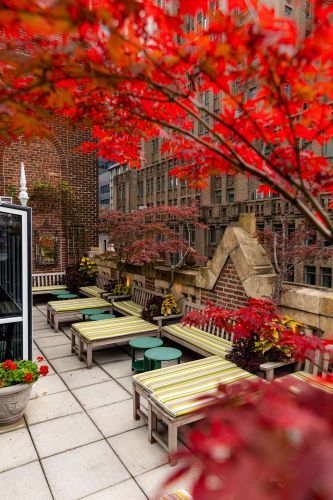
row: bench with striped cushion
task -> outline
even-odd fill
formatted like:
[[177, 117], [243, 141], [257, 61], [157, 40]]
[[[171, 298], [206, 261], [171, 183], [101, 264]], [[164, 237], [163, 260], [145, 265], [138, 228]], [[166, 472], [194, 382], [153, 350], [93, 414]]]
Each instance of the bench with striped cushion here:
[[79, 288], [79, 292], [83, 295], [87, 296], [88, 297], [99, 297], [99, 298], [103, 297], [103, 294], [108, 293], [103, 290], [103, 289], [96, 286], [84, 286], [86, 287], [81, 287]]
[[47, 309], [47, 320], [54, 328], [56, 333], [58, 330], [59, 322], [59, 318], [67, 315], [70, 313], [79, 313], [79, 311], [83, 309], [102, 308], [110, 309], [111, 307], [110, 303], [103, 299], [97, 298], [82, 298], [78, 299], [66, 300], [52, 301], [48, 302]]
[[324, 378], [312, 374], [305, 371], [299, 371], [288, 375], [279, 380], [286, 380], [291, 381], [295, 380], [295, 382], [300, 381], [308, 383], [313, 386], [326, 392], [333, 393], [333, 383], [328, 381]]
[[117, 311], [126, 315], [133, 316], [141, 317], [141, 314], [143, 310], [143, 307], [130, 300], [128, 301], [121, 301], [117, 302], [116, 307], [115, 307]]
[[58, 290], [66, 290], [68, 286], [64, 285], [50, 285], [48, 286], [36, 286], [32, 287], [32, 290], [33, 294], [46, 293], [47, 293]]
[[181, 375], [179, 381], [164, 387], [155, 388], [149, 397], [156, 402], [165, 412], [175, 418], [191, 413], [210, 404], [215, 398], [219, 384], [230, 384], [244, 380], [256, 380], [258, 377], [240, 368], [233, 363], [221, 359], [220, 367], [216, 371], [204, 373], [203, 376], [193, 380], [182, 380]]
[[232, 348], [232, 342], [194, 327], [187, 326], [179, 323], [169, 325], [162, 328], [162, 336], [165, 336], [205, 356], [210, 355], [219, 355], [224, 357]]
[[161, 500], [192, 500], [193, 498], [190, 492], [186, 489], [179, 489], [169, 493], [168, 493], [164, 495], [159, 499]]
[[123, 317], [119, 318], [109, 319], [95, 322], [75, 323], [71, 325], [71, 336], [72, 352], [75, 352], [75, 339], [77, 340], [78, 346], [78, 355], [80, 360], [85, 346], [87, 350], [87, 365], [90, 369], [92, 365], [92, 352], [94, 347], [99, 346], [105, 347], [120, 342], [125, 342], [140, 335], [151, 336], [156, 336], [159, 331], [157, 326], [137, 317]]

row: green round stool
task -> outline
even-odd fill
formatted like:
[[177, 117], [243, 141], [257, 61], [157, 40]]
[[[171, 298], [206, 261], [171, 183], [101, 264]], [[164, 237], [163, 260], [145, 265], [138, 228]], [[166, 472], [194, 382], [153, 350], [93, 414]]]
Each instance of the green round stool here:
[[61, 299], [65, 300], [69, 299], [73, 299], [78, 298], [78, 295], [76, 294], [68, 293], [66, 294], [62, 294], [58, 297]]
[[175, 360], [179, 363], [182, 356], [182, 352], [178, 349], [170, 347], [158, 347], [147, 350], [144, 355], [146, 360], [146, 366], [148, 370], [152, 370], [161, 368], [161, 361], [168, 361]]
[[82, 315], [83, 315], [83, 321], [85, 321], [87, 315], [88, 317], [90, 316], [98, 314], [102, 314], [106, 312], [105, 311], [104, 309], [92, 308], [86, 308], [88, 309], [83, 309], [78, 312]]
[[102, 313], [100, 314], [96, 314], [89, 316], [89, 320], [92, 321], [97, 321], [101, 320], [112, 319], [116, 316], [110, 313]]
[[68, 290], [56, 290], [51, 292], [50, 291], [51, 295], [56, 296], [66, 295], [70, 293]]
[[146, 362], [145, 358], [141, 359], [136, 359], [136, 349], [140, 349], [144, 350], [144, 354], [148, 350], [154, 348], [159, 347], [163, 345], [163, 340], [159, 338], [149, 337], [138, 337], [140, 338], [133, 339], [129, 341], [129, 345], [131, 346], [132, 350], [132, 371], [136, 371], [141, 372], [146, 371]]

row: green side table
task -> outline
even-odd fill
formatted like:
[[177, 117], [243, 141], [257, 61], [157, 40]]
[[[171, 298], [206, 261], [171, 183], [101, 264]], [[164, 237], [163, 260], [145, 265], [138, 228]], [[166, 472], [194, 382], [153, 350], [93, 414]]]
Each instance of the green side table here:
[[161, 368], [161, 361], [168, 361], [175, 360], [179, 363], [182, 356], [182, 352], [178, 349], [169, 347], [158, 347], [147, 350], [144, 355], [145, 355], [147, 370], [152, 370]]
[[129, 345], [131, 346], [132, 350], [132, 371], [136, 371], [141, 372], [146, 371], [146, 361], [145, 357], [142, 359], [136, 359], [136, 349], [140, 349], [144, 350], [144, 354], [148, 350], [152, 350], [152, 348], [157, 348], [163, 345], [163, 340], [159, 338], [149, 337], [138, 337], [140, 338], [133, 339], [129, 341]]
[[97, 321], [101, 320], [112, 319], [116, 316], [110, 313], [102, 313], [100, 314], [96, 314], [89, 316], [89, 320], [92, 321]]
[[65, 294], [61, 294], [59, 297], [60, 299], [65, 300], [70, 299], [74, 299], [78, 298], [78, 295], [76, 294], [69, 293]]
[[105, 311], [104, 309], [92, 308], [86, 308], [88, 309], [83, 309], [78, 312], [82, 315], [83, 315], [83, 322], [84, 320], [85, 322], [86, 316], [90, 316], [98, 314], [102, 314], [106, 312]]

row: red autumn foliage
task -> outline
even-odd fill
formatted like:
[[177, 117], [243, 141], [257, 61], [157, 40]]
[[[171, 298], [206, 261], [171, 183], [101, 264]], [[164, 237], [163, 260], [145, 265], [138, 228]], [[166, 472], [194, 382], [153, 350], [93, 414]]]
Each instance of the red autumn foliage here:
[[[199, 212], [197, 208], [191, 207], [161, 206], [163, 207], [147, 208], [127, 213], [105, 210], [101, 216], [100, 229], [108, 233], [111, 242], [114, 246], [116, 252], [120, 259], [121, 263], [141, 264], [153, 262], [160, 260], [167, 260], [171, 254], [185, 254], [188, 250], [191, 243], [189, 239], [191, 229], [196, 227], [201, 228], [205, 227], [199, 221]], [[184, 227], [184, 237], [174, 231], [174, 226]], [[204, 263], [207, 259], [195, 253], [197, 263]]]
[[[277, 17], [274, 10], [264, 4], [235, 0], [222, 7], [208, 0], [178, 2], [178, 11], [168, 0], [161, 9], [153, 0], [44, 0], [4, 0], [0, 2], [1, 56], [0, 105], [2, 138], [7, 141], [22, 135], [50, 134], [48, 122], [53, 113], [68, 118], [72, 124], [92, 128], [95, 141], [83, 146], [86, 150], [97, 149], [102, 156], [136, 167], [141, 166], [142, 154], [138, 147], [142, 139], [159, 137], [164, 155], [179, 158], [173, 174], [188, 179], [189, 185], [203, 185], [210, 174], [243, 172], [255, 176], [288, 199], [327, 238], [333, 239], [333, 226], [327, 210], [317, 201], [321, 193], [332, 193], [332, 166], [324, 155], [323, 146], [332, 140], [331, 103], [333, 99], [332, 56], [333, 28], [331, 22], [333, 3], [320, 0], [311, 1], [310, 33], [306, 36], [294, 19]], [[193, 32], [186, 16], [195, 14], [198, 24]], [[215, 106], [206, 106], [205, 92], [210, 93]], [[307, 146], [310, 141], [316, 145], [312, 152]]]
[[[293, 387], [297, 386], [298, 391], [290, 392], [290, 382], [287, 378], [271, 383], [243, 383], [221, 386], [215, 404], [207, 413], [207, 418], [199, 422], [187, 434], [188, 450], [180, 454], [184, 460], [181, 470], [176, 472], [177, 480], [192, 470], [193, 484], [191, 490], [194, 500], [213, 500], [225, 498], [232, 500], [305, 500], [333, 500], [333, 459], [331, 450], [333, 445], [333, 416], [332, 393], [323, 391], [301, 382], [293, 382]], [[172, 475], [168, 482], [172, 483]]]

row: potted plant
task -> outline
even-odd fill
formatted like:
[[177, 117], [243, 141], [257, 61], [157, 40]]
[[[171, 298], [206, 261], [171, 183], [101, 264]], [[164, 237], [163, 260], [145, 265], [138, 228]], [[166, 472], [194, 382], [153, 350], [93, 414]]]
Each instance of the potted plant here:
[[[10, 360], [6, 360], [0, 364], [0, 425], [8, 425], [20, 419], [26, 408], [30, 395], [33, 383], [37, 381], [39, 377], [47, 375], [48, 371], [48, 366], [40, 366], [36, 363], [28, 360], [14, 361]], [[37, 357], [37, 363], [43, 362], [43, 357]]]

